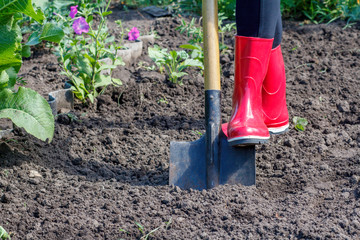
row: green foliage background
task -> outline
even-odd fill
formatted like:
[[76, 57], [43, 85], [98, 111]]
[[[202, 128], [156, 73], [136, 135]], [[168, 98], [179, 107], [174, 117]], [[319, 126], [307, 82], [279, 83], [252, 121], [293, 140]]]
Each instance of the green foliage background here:
[[[360, 0], [281, 0], [281, 8], [284, 19], [285, 18], [297, 20], [309, 20], [314, 23], [327, 22], [337, 19], [341, 19], [349, 21], [356, 21], [360, 20]], [[150, 5], [166, 5], [170, 4], [177, 5], [179, 11], [190, 11], [200, 15], [201, 13], [202, 0], [126, 0], [124, 4], [130, 4], [139, 6]], [[218, 4], [219, 12], [223, 12], [228, 19], [235, 20], [235, 14], [236, 0], [218, 0]]]

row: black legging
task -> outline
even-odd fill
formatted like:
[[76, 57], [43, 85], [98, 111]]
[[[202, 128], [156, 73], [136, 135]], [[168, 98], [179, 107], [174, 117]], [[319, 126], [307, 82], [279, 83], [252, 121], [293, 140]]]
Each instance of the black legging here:
[[250, 37], [269, 38], [274, 38], [273, 47], [274, 48], [280, 45], [282, 36], [282, 24], [280, 8], [280, 0], [236, 0], [236, 15], [237, 35], [242, 36]]

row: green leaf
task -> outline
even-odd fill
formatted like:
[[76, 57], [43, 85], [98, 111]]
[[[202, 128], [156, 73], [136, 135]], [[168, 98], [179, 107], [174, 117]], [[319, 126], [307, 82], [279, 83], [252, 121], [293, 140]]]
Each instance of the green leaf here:
[[1, 225], [0, 227], [0, 239], [5, 240], [11, 240], [10, 236], [9, 235], [6, 231]]
[[0, 90], [1, 90], [7, 87], [8, 86], [9, 78], [9, 77], [5, 70], [1, 72], [0, 75]]
[[198, 49], [198, 46], [197, 45], [185, 44], [184, 45], [180, 45], [180, 49], [181, 48], [192, 50]]
[[90, 61], [88, 60], [89, 59], [83, 56], [81, 54], [78, 58], [78, 68], [80, 69], [78, 69], [80, 73], [84, 73], [88, 75], [90, 78], [92, 75], [92, 69]]
[[17, 71], [12, 67], [10, 68], [9, 68], [5, 70], [8, 76], [9, 76], [9, 80], [7, 88], [13, 88], [15, 86], [17, 77]]
[[204, 67], [202, 62], [198, 60], [194, 59], [187, 59], [181, 64], [187, 67], [199, 67], [201, 69], [205, 68]]
[[156, 63], [164, 63], [166, 58], [168, 58], [169, 54], [167, 53], [167, 49], [160, 49], [159, 46], [155, 45], [154, 48], [148, 48], [148, 54], [151, 59]]
[[31, 55], [31, 51], [30, 46], [26, 45], [24, 45], [22, 49], [22, 56], [25, 57], [30, 57]]
[[183, 50], [176, 53], [178, 54], [176, 55], [180, 56], [181, 59], [188, 59], [189, 57], [189, 55]]
[[170, 51], [170, 54], [173, 60], [174, 58], [176, 60], [178, 54], [177, 53], [175, 50], [171, 50], [173, 51]]
[[0, 90], [0, 118], [7, 118], [12, 120], [14, 124], [25, 129], [29, 133], [38, 138], [44, 141], [47, 139], [52, 140], [54, 132], [54, 118], [52, 114], [52, 110], [46, 100], [39, 94], [35, 91], [31, 89], [27, 88], [19, 87], [19, 91], [15, 93], [8, 89]]
[[95, 83], [95, 89], [99, 87], [107, 86], [112, 83], [111, 77], [109, 76], [99, 74], [96, 76]]
[[89, 15], [86, 20], [87, 23], [90, 23], [93, 19], [93, 15]]
[[45, 17], [41, 10], [39, 8], [39, 10], [35, 12], [34, 8], [33, 8], [31, 0], [2, 0], [0, 3], [0, 18], [5, 15], [13, 15], [17, 13], [22, 13], [32, 18], [37, 21], [37, 22], [42, 23], [45, 18]]
[[109, 65], [103, 64], [105, 65], [101, 65], [97, 70], [97, 72], [101, 72], [103, 70], [110, 69], [114, 69], [117, 67], [114, 65]]
[[114, 84], [118, 86], [124, 85], [123, 84], [121, 80], [116, 78], [113, 78], [111, 79]]
[[188, 74], [184, 72], [172, 72], [171, 74], [171, 78], [179, 78], [184, 76]]
[[19, 70], [22, 62], [21, 53], [21, 40], [22, 38], [20, 29], [14, 19], [14, 17], [10, 17], [2, 18], [2, 20], [0, 15], [0, 71], [4, 70], [10, 67], [14, 67]]
[[29, 37], [27, 42], [26, 45], [31, 46], [39, 44], [41, 41], [40, 42], [40, 37], [38, 32], [33, 32]]
[[305, 131], [305, 127], [309, 124], [308, 123], [307, 119], [295, 116], [294, 118], [293, 116], [293, 122], [295, 126], [295, 129], [299, 131]]
[[64, 33], [62, 29], [55, 24], [53, 23], [46, 23], [43, 28], [42, 35], [41, 33], [40, 40], [45, 40], [47, 41], [59, 43], [64, 36]]
[[112, 14], [112, 11], [106, 11], [108, 12], [103, 12], [102, 15], [104, 17], [109, 15]]
[[45, 10], [49, 2], [49, 0], [32, 0], [32, 2], [35, 6], [39, 7], [43, 10]]

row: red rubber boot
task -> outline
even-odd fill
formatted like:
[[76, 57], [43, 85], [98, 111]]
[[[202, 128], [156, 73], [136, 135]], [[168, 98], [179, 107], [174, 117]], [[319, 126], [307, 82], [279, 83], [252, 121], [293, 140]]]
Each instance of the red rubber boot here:
[[232, 112], [230, 121], [227, 127], [227, 133], [229, 145], [233, 146], [242, 145], [252, 145], [266, 142], [270, 137], [268, 129], [264, 122], [262, 108], [262, 87], [263, 81], [267, 72], [271, 49], [272, 47], [273, 39], [268, 39], [249, 37], [236, 36], [235, 41], [235, 80], [232, 104]]
[[279, 46], [271, 50], [270, 58], [267, 73], [262, 86], [262, 106], [263, 112], [264, 122], [268, 128], [268, 131], [272, 134], [278, 134], [283, 133], [287, 131], [289, 126], [289, 119], [287, 107], [286, 102], [286, 79], [284, 63], [280, 45]]

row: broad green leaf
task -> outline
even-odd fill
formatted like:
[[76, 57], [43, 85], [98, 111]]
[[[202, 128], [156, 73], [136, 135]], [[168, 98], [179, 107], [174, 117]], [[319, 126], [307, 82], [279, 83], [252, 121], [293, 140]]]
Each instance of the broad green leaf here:
[[92, 69], [90, 61], [88, 60], [89, 59], [83, 56], [81, 54], [78, 58], [78, 69], [80, 73], [84, 73], [88, 75], [90, 78], [92, 75]]
[[42, 35], [41, 33], [40, 40], [42, 40], [59, 43], [64, 36], [64, 33], [62, 29], [55, 24], [53, 23], [46, 23], [43, 28]]
[[52, 140], [54, 132], [54, 118], [52, 114], [52, 110], [46, 100], [39, 94], [35, 91], [31, 89], [27, 88], [19, 87], [19, 91], [15, 93], [8, 89], [0, 90], [0, 118], [7, 118], [12, 120], [14, 124], [25, 129], [29, 133], [38, 138], [44, 141], [47, 139]]
[[187, 67], [199, 67], [201, 69], [205, 68], [204, 67], [202, 62], [198, 60], [194, 59], [187, 59], [181, 64]]
[[7, 87], [8, 86], [9, 78], [9, 77], [5, 70], [3, 70], [0, 74], [0, 90], [1, 90]]
[[166, 59], [169, 54], [165, 51], [167, 51], [167, 49], [161, 49], [157, 46], [153, 47], [155, 48], [148, 48], [148, 54], [151, 59], [156, 63], [161, 63], [165, 62], [165, 57]]
[[83, 56], [87, 58], [90, 62], [91, 64], [95, 64], [96, 62], [94, 58], [85, 53]]
[[40, 42], [40, 37], [38, 32], [33, 32], [29, 37], [27, 42], [26, 44], [27, 46], [31, 46], [39, 44], [41, 41]]
[[17, 71], [12, 67], [9, 68], [5, 70], [8, 76], [9, 76], [9, 80], [7, 88], [13, 88], [15, 86], [17, 77]]
[[111, 78], [110, 76], [107, 76], [99, 74], [96, 76], [95, 83], [95, 89], [99, 87], [106, 86], [107, 86], [112, 83]]
[[176, 55], [180, 56], [181, 59], [188, 59], [189, 57], [189, 55], [183, 50], [176, 53], [178, 54]]
[[33, 8], [31, 0], [1, 0], [0, 3], [0, 18], [4, 15], [13, 15], [17, 13], [22, 13], [32, 18], [38, 22], [41, 23], [46, 18], [40, 9], [39, 10], [35, 12], [34, 8]]
[[22, 49], [22, 56], [25, 57], [30, 57], [31, 55], [31, 51], [30, 46], [26, 45], [24, 45]]
[[10, 67], [16, 67], [17, 71], [21, 65], [21, 33], [20, 29], [14, 19], [14, 17], [8, 17], [2, 18], [0, 17], [0, 71], [4, 70]]

